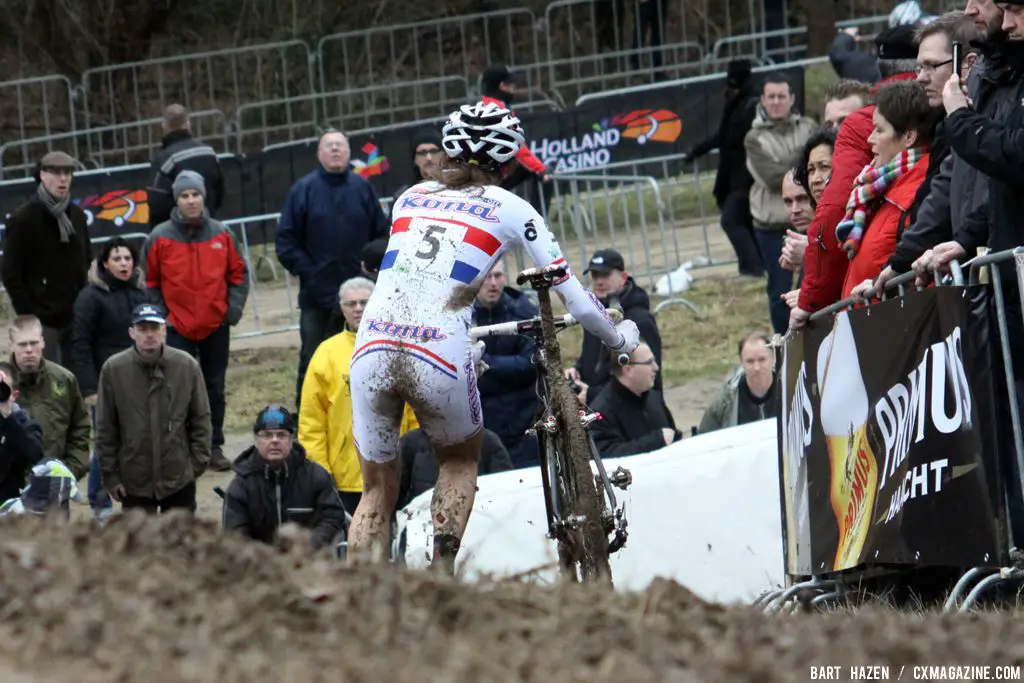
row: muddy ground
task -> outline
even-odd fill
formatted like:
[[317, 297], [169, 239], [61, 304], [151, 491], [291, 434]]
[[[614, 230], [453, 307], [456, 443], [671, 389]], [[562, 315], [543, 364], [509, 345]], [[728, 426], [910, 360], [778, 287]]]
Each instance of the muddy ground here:
[[312, 559], [299, 538], [287, 550], [221, 537], [214, 523], [173, 516], [148, 520], [133, 512], [97, 532], [82, 524], [48, 528], [31, 519], [2, 520], [0, 539], [0, 653], [4, 682], [246, 682], [257, 681], [377, 683], [536, 681], [566, 683], [795, 681], [812, 680], [812, 667], [840, 666], [838, 680], [852, 680], [849, 666], [889, 666], [888, 680], [928, 680], [913, 675], [913, 666], [976, 665], [1022, 665], [1024, 624], [1011, 616], [994, 614], [948, 617], [899, 614], [875, 608], [853, 614], [768, 616], [747, 608], [708, 605], [678, 584], [658, 580], [641, 594], [621, 594], [572, 586], [544, 588], [511, 581], [470, 585], [432, 574], [371, 567], [352, 569], [326, 559]]

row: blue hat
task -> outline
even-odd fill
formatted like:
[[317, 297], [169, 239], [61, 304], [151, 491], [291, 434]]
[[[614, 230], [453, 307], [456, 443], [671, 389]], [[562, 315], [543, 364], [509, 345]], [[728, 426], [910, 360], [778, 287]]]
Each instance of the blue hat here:
[[160, 324], [166, 324], [166, 318], [158, 306], [151, 304], [140, 304], [132, 311], [132, 326], [142, 322], [148, 322]]
[[258, 415], [253, 427], [253, 432], [256, 433], [263, 430], [275, 429], [282, 429], [294, 434], [296, 430], [293, 416], [291, 412], [279, 404], [271, 404], [262, 409]]

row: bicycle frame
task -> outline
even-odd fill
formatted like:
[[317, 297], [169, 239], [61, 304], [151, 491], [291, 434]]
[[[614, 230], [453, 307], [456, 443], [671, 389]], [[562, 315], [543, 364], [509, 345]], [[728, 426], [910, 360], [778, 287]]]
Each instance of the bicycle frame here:
[[[501, 335], [521, 335], [530, 337], [535, 343], [532, 361], [538, 372], [536, 387], [540, 407], [538, 420], [529, 432], [537, 435], [541, 461], [541, 470], [549, 537], [559, 543], [564, 569], [567, 563], [561, 549], [572, 548], [572, 555], [578, 555], [584, 551], [575, 546], [571, 536], [580, 529], [585, 520], [573, 515], [567, 515], [560, 502], [559, 482], [575, 481], [573, 471], [559, 472], [558, 466], [565, 468], [572, 456], [566, 451], [557, 456], [559, 450], [572, 450], [567, 444], [568, 433], [562, 431], [554, 398], [559, 390], [569, 390], [561, 371], [560, 357], [551, 359], [547, 347], [549, 343], [557, 354], [556, 332], [578, 324], [570, 315], [552, 316], [550, 293], [551, 281], [559, 276], [559, 269], [550, 267], [545, 269], [525, 271], [519, 278], [521, 285], [525, 278], [533, 281], [540, 306], [540, 316], [532, 319], [471, 329], [471, 336], [475, 339]], [[600, 522], [607, 544], [606, 554], [610, 555], [623, 547], [627, 537], [624, 505], [619, 505], [612, 486], [627, 489], [632, 480], [630, 473], [620, 466], [609, 477], [590, 432], [590, 426], [602, 417], [579, 406], [578, 415], [562, 415], [564, 421], [579, 419], [586, 441], [586, 468], [589, 473], [591, 461], [596, 467], [591, 494], [597, 498]], [[573, 505], [587, 495], [582, 492], [563, 491]], [[577, 488], [584, 486], [584, 482], [574, 482]], [[580, 562], [583, 558], [576, 556], [571, 561]], [[553, 383], [563, 383], [563, 387], [555, 388]]]

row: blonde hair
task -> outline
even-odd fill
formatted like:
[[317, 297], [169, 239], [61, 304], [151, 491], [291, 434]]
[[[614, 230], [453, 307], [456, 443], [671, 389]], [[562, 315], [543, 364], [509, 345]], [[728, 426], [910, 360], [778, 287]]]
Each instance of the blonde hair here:
[[35, 330], [42, 334], [43, 328], [42, 323], [38, 317], [34, 315], [18, 315], [11, 323], [9, 329], [9, 338], [12, 342], [16, 331], [21, 332]]

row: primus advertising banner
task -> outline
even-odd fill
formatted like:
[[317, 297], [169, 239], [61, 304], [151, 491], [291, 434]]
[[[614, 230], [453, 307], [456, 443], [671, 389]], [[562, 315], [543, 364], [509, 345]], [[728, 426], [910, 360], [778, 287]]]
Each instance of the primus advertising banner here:
[[[787, 570], [797, 574], [835, 572], [869, 564], [968, 566], [992, 563], [999, 554], [998, 529], [1001, 501], [994, 500], [984, 461], [978, 420], [981, 413], [992, 409], [988, 395], [975, 390], [975, 355], [967, 329], [969, 314], [964, 288], [940, 287], [816, 321], [787, 343], [785, 434], [780, 446], [787, 534], [795, 527], [795, 539], [787, 538]], [[809, 514], [809, 554], [800, 531], [800, 498], [806, 494]], [[807, 491], [801, 490], [801, 446]], [[788, 367], [799, 359], [801, 371]]]
[[786, 572], [791, 576], [808, 576], [813, 573], [810, 543], [810, 514], [809, 510], [806, 449], [811, 445], [812, 431], [815, 425], [815, 412], [809, 393], [807, 366], [803, 353], [804, 345], [799, 337], [784, 346], [778, 375], [781, 389], [781, 418], [778, 422], [780, 482], [783, 508]]

